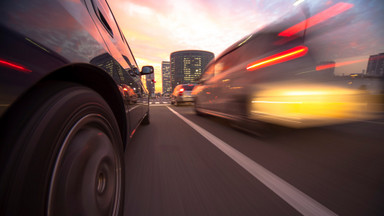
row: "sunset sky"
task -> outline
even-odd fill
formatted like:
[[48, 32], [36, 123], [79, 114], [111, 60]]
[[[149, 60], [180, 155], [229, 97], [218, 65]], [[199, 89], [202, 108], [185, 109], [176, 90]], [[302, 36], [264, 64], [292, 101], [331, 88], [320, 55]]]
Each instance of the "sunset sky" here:
[[158, 92], [162, 91], [161, 70], [161, 61], [169, 61], [170, 53], [181, 50], [192, 49], [205, 50], [213, 52], [216, 56], [233, 43], [250, 33], [281, 16], [292, 8], [295, 0], [181, 0], [108, 0], [110, 6], [133, 52], [140, 67], [144, 65], [153, 65], [155, 68], [156, 90]]

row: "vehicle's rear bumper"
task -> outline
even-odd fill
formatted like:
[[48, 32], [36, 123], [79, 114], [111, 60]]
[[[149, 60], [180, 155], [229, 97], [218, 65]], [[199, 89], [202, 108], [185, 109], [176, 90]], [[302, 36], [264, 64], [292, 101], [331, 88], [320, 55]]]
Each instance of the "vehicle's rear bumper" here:
[[182, 102], [194, 102], [194, 98], [192, 97], [180, 97], [179, 99], [178, 97], [176, 101], [179, 103]]

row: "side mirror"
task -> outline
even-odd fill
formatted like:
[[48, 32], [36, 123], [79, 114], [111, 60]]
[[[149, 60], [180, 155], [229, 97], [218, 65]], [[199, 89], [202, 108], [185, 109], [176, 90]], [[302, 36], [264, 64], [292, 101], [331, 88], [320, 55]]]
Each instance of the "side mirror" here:
[[143, 66], [141, 71], [141, 75], [144, 75], [151, 74], [155, 71], [154, 70], [153, 66]]

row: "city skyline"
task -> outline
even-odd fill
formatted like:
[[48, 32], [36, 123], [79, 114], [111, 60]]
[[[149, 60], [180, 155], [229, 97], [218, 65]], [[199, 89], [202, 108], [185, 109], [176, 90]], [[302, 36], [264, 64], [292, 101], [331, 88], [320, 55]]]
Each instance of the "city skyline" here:
[[156, 92], [162, 92], [162, 86], [161, 61], [170, 61], [170, 53], [182, 50], [204, 50], [212, 52], [217, 56], [229, 46], [249, 34], [280, 17], [294, 8], [293, 4], [296, 0], [288, 1], [277, 1], [257, 0], [253, 1], [243, 0], [239, 1], [235, 0], [219, 1], [221, 0], [166, 0], [162, 1], [152, 0], [110, 0], [108, 2], [131, 48], [140, 67], [147, 65], [153, 65], [155, 69], [156, 85]]

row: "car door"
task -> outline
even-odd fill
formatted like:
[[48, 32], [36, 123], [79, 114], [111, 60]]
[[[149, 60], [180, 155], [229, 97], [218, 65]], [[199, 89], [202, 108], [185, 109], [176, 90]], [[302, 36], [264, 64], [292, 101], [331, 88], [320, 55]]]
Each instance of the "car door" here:
[[127, 86], [124, 93], [125, 93], [128, 102], [127, 105], [126, 110], [130, 120], [131, 128], [130, 134], [133, 135], [134, 132], [137, 127], [140, 123], [146, 111], [145, 109], [145, 105], [148, 106], [146, 102], [146, 98], [147, 98], [145, 94], [143, 94], [142, 85], [140, 78], [140, 76], [135, 74], [132, 70], [129, 70], [124, 73], [126, 78], [123, 84]]
[[103, 0], [87, 0], [89, 11], [94, 20], [94, 21], [100, 32], [109, 51], [108, 55], [114, 60], [115, 65], [109, 68], [109, 70], [113, 69], [112, 76], [118, 85], [123, 97], [126, 111], [126, 116], [128, 124], [128, 134], [132, 134], [142, 119], [147, 109], [148, 103], [148, 98], [142, 90], [142, 86], [139, 73], [137, 69], [138, 66], [126, 40], [115, 20], [113, 13], [111, 11], [107, 2]]
[[212, 95], [212, 90], [214, 89], [215, 83], [214, 77], [215, 69], [215, 62], [211, 62], [207, 67], [203, 74], [201, 79], [199, 81], [199, 85], [193, 89], [193, 94], [196, 95], [195, 101], [196, 107], [209, 110], [214, 110], [214, 103]]
[[[302, 45], [304, 32], [299, 32], [293, 37], [283, 37], [279, 36], [279, 32], [285, 28], [285, 26], [305, 20], [305, 15], [300, 10], [292, 16], [266, 27], [247, 36], [230, 47], [228, 52], [219, 57], [216, 62], [215, 73], [216, 86], [214, 89], [215, 107], [219, 112], [227, 114], [230, 117], [239, 117], [247, 116], [249, 112], [250, 98], [255, 91], [264, 83], [274, 82], [286, 79], [295, 79], [295, 76], [291, 74], [307, 70], [308, 61], [297, 63], [293, 62], [289, 64], [294, 64], [294, 68], [282, 62], [277, 63], [283, 54], [289, 50]], [[248, 66], [262, 62], [264, 67], [250, 70]], [[276, 64], [272, 64], [275, 60]]]

